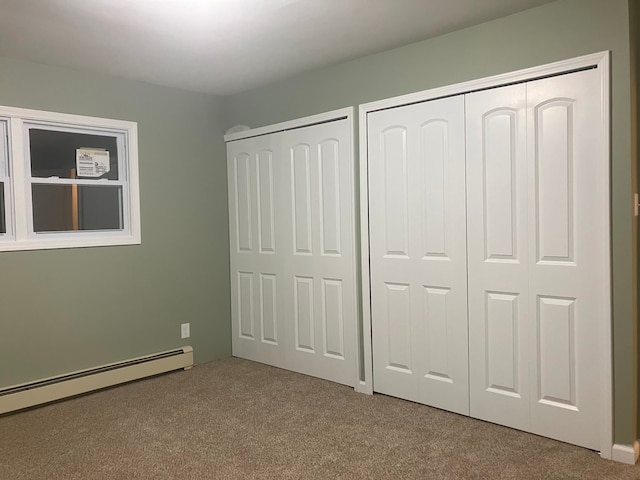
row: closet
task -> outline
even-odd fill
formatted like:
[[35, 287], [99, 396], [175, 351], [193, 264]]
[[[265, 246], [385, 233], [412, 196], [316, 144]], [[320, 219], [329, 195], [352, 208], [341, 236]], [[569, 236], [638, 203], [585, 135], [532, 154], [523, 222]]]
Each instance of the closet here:
[[350, 110], [292, 122], [227, 136], [232, 310], [232, 355], [354, 386], [357, 381], [356, 350], [356, 300], [354, 238], [354, 188]]
[[369, 258], [374, 390], [598, 450], [602, 443], [602, 414], [608, 388], [602, 366], [611, 364], [602, 342], [603, 322], [610, 321], [608, 155], [605, 151], [603, 77], [599, 67], [369, 112], [366, 116], [368, 171]]

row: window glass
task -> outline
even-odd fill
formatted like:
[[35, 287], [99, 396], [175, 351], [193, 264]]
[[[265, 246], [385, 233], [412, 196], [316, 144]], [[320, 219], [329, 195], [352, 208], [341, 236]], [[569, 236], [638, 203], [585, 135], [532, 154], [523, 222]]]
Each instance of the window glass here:
[[41, 232], [105, 230], [123, 230], [122, 186], [41, 184], [33, 184], [32, 189], [33, 215], [34, 232]]
[[[119, 180], [117, 140], [116, 136], [109, 136], [70, 132], [49, 130], [31, 127], [29, 131], [29, 140], [32, 177], [43, 178], [56, 177], [61, 178], [77, 178], [87, 180]], [[97, 165], [93, 172], [82, 171], [82, 164], [78, 164], [78, 155], [91, 151], [105, 154], [96, 156]], [[92, 163], [90, 157], [86, 157]]]

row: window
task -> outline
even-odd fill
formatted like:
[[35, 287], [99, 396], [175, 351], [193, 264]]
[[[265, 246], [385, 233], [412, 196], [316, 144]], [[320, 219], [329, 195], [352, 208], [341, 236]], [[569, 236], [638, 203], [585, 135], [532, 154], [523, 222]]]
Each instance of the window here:
[[140, 244], [140, 229], [137, 161], [137, 128], [136, 123], [3, 107], [0, 108], [0, 250], [14, 250], [134, 244]]

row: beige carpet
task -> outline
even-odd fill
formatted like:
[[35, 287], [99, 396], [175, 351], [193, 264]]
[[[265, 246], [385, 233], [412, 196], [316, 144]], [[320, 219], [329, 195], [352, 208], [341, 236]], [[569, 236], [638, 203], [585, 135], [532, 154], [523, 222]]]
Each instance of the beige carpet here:
[[196, 367], [189, 371], [170, 374], [0, 418], [0, 480], [79, 479], [289, 479], [551, 479], [555, 478], [592, 479], [640, 479], [640, 466], [628, 466], [604, 460], [591, 451], [382, 395], [368, 396], [355, 393], [351, 388], [242, 360], [228, 359]]

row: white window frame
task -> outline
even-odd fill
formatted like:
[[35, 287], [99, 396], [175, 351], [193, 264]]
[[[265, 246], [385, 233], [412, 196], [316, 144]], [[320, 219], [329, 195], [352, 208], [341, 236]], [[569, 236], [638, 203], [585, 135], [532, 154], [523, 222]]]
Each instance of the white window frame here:
[[[0, 251], [9, 251], [141, 244], [138, 162], [137, 124], [133, 122], [26, 109], [0, 106], [0, 122], [6, 122], [8, 151], [7, 166], [9, 177], [5, 193], [7, 235], [0, 235]], [[122, 230], [35, 232], [33, 225], [32, 184], [122, 186]], [[29, 141], [29, 128], [36, 128], [85, 134], [112, 136], [117, 139], [119, 180], [97, 180], [40, 178], [32, 177]]]
[[14, 241], [13, 230], [13, 198], [12, 191], [10, 155], [9, 122], [9, 118], [0, 116], [0, 181], [4, 186], [4, 201], [5, 211], [0, 213], [0, 215], [4, 214], [4, 218], [6, 230], [6, 233], [0, 233], [0, 242]]

